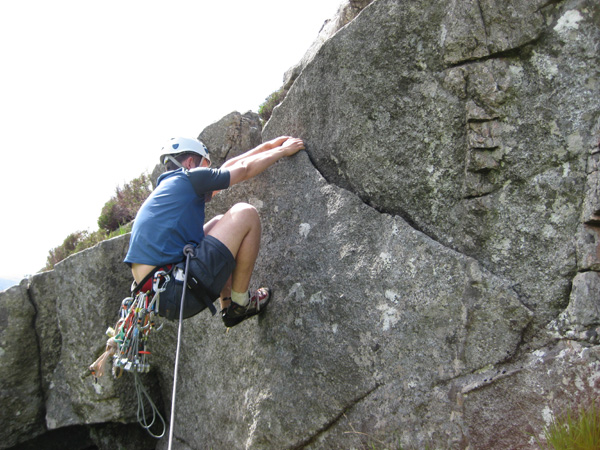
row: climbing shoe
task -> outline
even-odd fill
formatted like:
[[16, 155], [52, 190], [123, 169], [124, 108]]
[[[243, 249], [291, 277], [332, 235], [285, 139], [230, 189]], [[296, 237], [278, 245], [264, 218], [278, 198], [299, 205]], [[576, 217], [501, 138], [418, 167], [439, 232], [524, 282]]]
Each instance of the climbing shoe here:
[[271, 298], [271, 290], [268, 288], [259, 288], [250, 298], [248, 305], [242, 306], [232, 301], [228, 307], [222, 310], [222, 318], [226, 327], [232, 327], [240, 323], [246, 319], [257, 314], [266, 307]]

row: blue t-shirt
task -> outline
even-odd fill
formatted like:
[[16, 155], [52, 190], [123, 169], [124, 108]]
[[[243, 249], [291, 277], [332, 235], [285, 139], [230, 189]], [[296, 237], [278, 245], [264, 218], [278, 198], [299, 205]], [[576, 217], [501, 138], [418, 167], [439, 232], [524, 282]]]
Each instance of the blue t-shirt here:
[[230, 183], [230, 172], [225, 169], [196, 168], [188, 171], [180, 169], [164, 173], [158, 179], [156, 188], [146, 200], [138, 212], [132, 230], [128, 253], [125, 258], [127, 264], [137, 263], [158, 266], [178, 262], [184, 259], [183, 249], [186, 244], [199, 244], [204, 237], [205, 201], [211, 197], [213, 191], [227, 189]]

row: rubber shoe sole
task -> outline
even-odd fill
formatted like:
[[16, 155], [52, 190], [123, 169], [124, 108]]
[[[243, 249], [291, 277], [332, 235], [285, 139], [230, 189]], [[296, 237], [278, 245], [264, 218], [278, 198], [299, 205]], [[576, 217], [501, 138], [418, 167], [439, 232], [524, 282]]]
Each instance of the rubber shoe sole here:
[[[248, 318], [263, 312], [270, 301], [272, 297], [272, 290], [269, 288], [259, 288], [251, 298], [248, 306], [246, 307], [231, 302], [230, 306], [226, 309], [222, 311], [222, 318], [224, 323], [227, 328], [230, 328], [240, 323]], [[257, 301], [255, 297], [258, 293], [258, 291], [263, 289], [267, 291], [267, 296], [261, 300], [259, 299], [258, 309], [256, 306]]]

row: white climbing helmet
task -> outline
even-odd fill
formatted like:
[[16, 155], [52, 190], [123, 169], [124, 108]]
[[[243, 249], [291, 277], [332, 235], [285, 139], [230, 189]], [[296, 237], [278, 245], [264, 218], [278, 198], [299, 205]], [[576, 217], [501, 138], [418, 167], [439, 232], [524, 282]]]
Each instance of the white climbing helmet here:
[[183, 153], [194, 153], [205, 158], [210, 162], [210, 155], [205, 145], [197, 139], [193, 139], [180, 137], [175, 138], [171, 138], [167, 144], [162, 149], [162, 153], [160, 157], [160, 163], [165, 165], [168, 160], [170, 160], [180, 167], [182, 166], [175, 159], [175, 157]]

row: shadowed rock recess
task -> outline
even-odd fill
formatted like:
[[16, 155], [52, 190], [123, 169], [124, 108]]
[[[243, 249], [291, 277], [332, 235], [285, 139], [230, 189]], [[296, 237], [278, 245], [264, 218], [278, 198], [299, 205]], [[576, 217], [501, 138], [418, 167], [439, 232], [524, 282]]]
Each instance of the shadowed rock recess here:
[[[355, 448], [530, 449], [554, 415], [595, 398], [600, 394], [600, 250], [600, 148], [600, 6], [597, 1], [458, 0], [450, 2], [376, 0], [356, 3], [355, 16], [312, 48], [292, 77], [290, 90], [262, 131], [262, 140], [285, 134], [305, 138], [307, 150], [281, 162], [250, 182], [223, 192], [211, 203], [207, 216], [224, 212], [233, 202], [246, 201], [257, 207], [263, 222], [263, 243], [252, 286], [272, 285], [276, 296], [265, 313], [226, 332], [219, 318], [204, 312], [184, 323], [174, 432], [176, 449], [350, 449]], [[0, 294], [0, 449], [64, 448], [55, 443], [71, 439], [73, 449], [167, 449], [167, 441], [150, 439], [137, 424], [132, 376], [91, 380], [86, 367], [103, 351], [106, 327], [114, 324], [119, 303], [128, 293], [131, 277], [122, 261], [128, 245], [127, 235], [86, 250]], [[223, 160], [260, 143], [261, 126], [254, 113], [232, 113], [200, 133]], [[153, 370], [143, 380], [167, 418], [170, 412], [177, 323], [169, 322], [151, 338]]]

